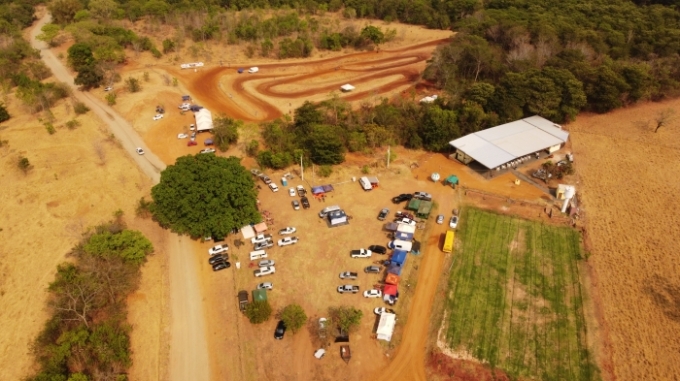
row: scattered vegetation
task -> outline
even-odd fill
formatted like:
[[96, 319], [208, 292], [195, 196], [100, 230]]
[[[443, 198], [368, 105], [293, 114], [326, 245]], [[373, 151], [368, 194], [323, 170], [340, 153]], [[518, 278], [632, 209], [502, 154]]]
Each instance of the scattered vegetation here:
[[237, 120], [222, 115], [214, 119], [213, 124], [213, 139], [215, 144], [221, 152], [225, 152], [229, 147], [238, 141], [239, 134], [238, 130], [243, 127], [243, 121]]
[[73, 106], [74, 112], [78, 115], [84, 114], [91, 110], [82, 102], [75, 102]]
[[162, 226], [181, 234], [186, 234], [196, 238], [207, 236], [224, 237], [233, 229], [261, 220], [261, 215], [257, 212], [256, 201], [257, 194], [252, 176], [240, 163], [240, 159], [233, 157], [225, 158], [212, 155], [198, 154], [178, 158], [175, 164], [169, 166], [161, 173], [161, 182], [152, 188], [153, 203], [150, 208], [155, 220]]
[[262, 301], [258, 300], [247, 304], [245, 310], [245, 314], [249, 319], [250, 322], [254, 324], [260, 324], [266, 322], [270, 317], [272, 313], [272, 308], [267, 300]]
[[585, 293], [581, 286], [578, 263], [582, 258], [579, 235], [574, 229], [554, 226], [474, 209], [464, 209], [457, 237], [458, 243], [450, 274], [447, 313], [446, 341], [449, 347], [464, 351], [495, 368], [500, 368], [514, 379], [552, 379], [566, 376], [574, 380], [600, 380], [599, 372], [588, 349], [583, 303]]
[[116, 103], [117, 96], [116, 95], [114, 92], [109, 92], [105, 97], [106, 100], [108, 105], [115, 105]]
[[118, 215], [116, 220], [96, 227], [87, 233], [82, 241], [68, 254], [75, 259], [58, 266], [54, 281], [50, 283], [49, 311], [52, 315], [35, 342], [32, 350], [39, 365], [38, 373], [27, 380], [33, 381], [54, 380], [76, 380], [81, 381], [97, 379], [127, 380], [126, 372], [132, 362], [129, 335], [132, 328], [127, 322], [126, 297], [139, 286], [140, 268], [147, 256], [153, 252], [152, 244], [140, 232], [127, 230], [122, 220], [122, 216]]
[[0, 103], [0, 123], [1, 123], [10, 119], [11, 117], [3, 103]]
[[133, 77], [128, 77], [125, 81], [126, 88], [129, 92], [133, 93], [141, 91], [142, 89], [141, 83], [137, 78]]
[[136, 214], [138, 217], [147, 218], [151, 215], [151, 206], [152, 202], [145, 199], [145, 197], [141, 197], [136, 207]]
[[290, 304], [283, 309], [279, 314], [279, 318], [285, 322], [287, 328], [292, 330], [293, 333], [295, 333], [306, 324], [307, 320], [307, 316], [304, 311], [302, 307], [297, 304]]
[[57, 132], [53, 124], [49, 122], [44, 122], [46, 123], [43, 123], [48, 133], [51, 135]]
[[20, 156], [17, 162], [17, 165], [20, 170], [25, 174], [33, 168], [33, 166], [30, 162], [28, 158], [21, 156]]

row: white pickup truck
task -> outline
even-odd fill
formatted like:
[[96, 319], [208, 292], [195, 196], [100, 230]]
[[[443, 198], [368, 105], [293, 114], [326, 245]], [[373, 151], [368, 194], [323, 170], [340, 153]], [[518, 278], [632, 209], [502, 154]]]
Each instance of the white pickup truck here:
[[254, 273], [255, 277], [259, 277], [267, 275], [274, 274], [275, 272], [275, 268], [274, 266], [270, 266], [268, 267], [262, 267], [254, 271]]
[[287, 238], [280, 239], [278, 242], [278, 246], [285, 246], [294, 244], [298, 242], [298, 238], [296, 237], [285, 237]]
[[258, 235], [252, 238], [251, 239], [251, 243], [254, 244], [272, 240], [272, 238], [271, 234], [258, 234]]

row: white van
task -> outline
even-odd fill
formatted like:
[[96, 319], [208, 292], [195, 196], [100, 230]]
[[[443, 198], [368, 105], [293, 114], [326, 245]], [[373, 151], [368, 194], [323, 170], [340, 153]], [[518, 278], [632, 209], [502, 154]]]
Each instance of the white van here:
[[254, 251], [250, 252], [250, 260], [253, 261], [255, 260], [267, 258], [267, 254], [265, 250], [256, 250], [258, 251]]
[[403, 250], [408, 252], [411, 251], [412, 247], [412, 242], [400, 240], [394, 240], [389, 242], [388, 242], [387, 246], [391, 249], [396, 250]]
[[335, 205], [327, 207], [323, 209], [322, 209], [319, 215], [320, 218], [324, 218], [328, 213], [335, 211], [340, 210], [340, 208], [338, 205]]
[[361, 177], [359, 180], [359, 182], [361, 186], [364, 191], [369, 191], [373, 189], [368, 177]]

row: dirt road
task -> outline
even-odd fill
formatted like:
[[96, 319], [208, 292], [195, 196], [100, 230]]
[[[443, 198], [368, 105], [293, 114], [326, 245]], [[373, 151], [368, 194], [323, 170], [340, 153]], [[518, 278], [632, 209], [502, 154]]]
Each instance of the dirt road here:
[[[426, 381], [425, 367], [426, 345], [430, 323], [430, 316], [437, 287], [442, 272], [445, 254], [440, 251], [438, 243], [441, 235], [447, 230], [448, 224], [434, 225], [428, 239], [425, 253], [419, 269], [418, 281], [401, 342], [397, 351], [389, 366], [375, 373], [370, 379], [381, 381], [392, 381], [396, 380], [413, 381]], [[446, 213], [453, 209], [454, 201], [450, 194], [450, 188], [438, 186], [428, 190], [439, 203], [441, 213]]]
[[[171, 380], [181, 381], [190, 379], [198, 381], [209, 380], [210, 370], [206, 340], [205, 322], [201, 291], [195, 262], [188, 239], [168, 232], [165, 239], [168, 244], [170, 291], [171, 317], [170, 363], [168, 372]], [[50, 69], [56, 79], [69, 85], [73, 90], [74, 96], [89, 107], [109, 128], [142, 171], [156, 183], [160, 182], [160, 172], [167, 166], [148, 149], [139, 135], [128, 122], [107, 105], [89, 93], [79, 91], [75, 86], [73, 77], [66, 68], [45, 45], [45, 43], [36, 39], [43, 25], [51, 21], [51, 15], [48, 14], [36, 23], [30, 34], [30, 42], [34, 48], [40, 50], [43, 61]], [[135, 151], [136, 146], [145, 149], [145, 155], [138, 155]]]
[[[160, 180], [160, 172], [165, 168], [165, 164], [152, 153], [146, 146], [142, 138], [135, 131], [130, 124], [107, 105], [95, 98], [92, 94], [78, 90], [74, 83], [74, 79], [67, 69], [47, 47], [45, 42], [39, 40], [35, 37], [40, 34], [42, 26], [51, 21], [51, 15], [47, 14], [35, 24], [30, 34], [30, 42], [33, 48], [39, 50], [43, 61], [52, 72], [56, 80], [68, 84], [73, 90], [74, 96], [96, 114], [102, 121], [106, 123], [111, 131], [143, 172], [148, 175], [157, 184]], [[138, 155], [135, 151], [135, 147], [141, 147], [147, 152], [143, 155]]]

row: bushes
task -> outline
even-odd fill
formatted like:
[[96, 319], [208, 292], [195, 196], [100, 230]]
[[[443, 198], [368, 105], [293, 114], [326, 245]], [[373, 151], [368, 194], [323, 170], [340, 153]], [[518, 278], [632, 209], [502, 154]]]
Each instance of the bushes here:
[[74, 112], [78, 115], [79, 115], [87, 113], [87, 112], [91, 110], [82, 102], [75, 102], [73, 106], [74, 110]]
[[127, 90], [132, 93], [138, 92], [142, 90], [141, 82], [136, 78], [134, 77], [127, 77], [129, 78], [125, 80], [125, 85]]
[[279, 314], [279, 318], [284, 321], [287, 328], [292, 330], [293, 333], [297, 332], [297, 331], [304, 326], [307, 320], [307, 317], [302, 307], [296, 304], [290, 304], [283, 309]]
[[34, 343], [32, 350], [39, 365], [39, 373], [28, 380], [40, 381], [47, 380], [87, 380], [96, 374], [100, 379], [126, 380], [126, 371], [131, 364], [131, 356], [129, 336], [131, 328], [126, 321], [125, 299], [137, 288], [140, 276], [140, 266], [153, 250], [151, 243], [139, 232], [125, 229], [122, 216], [118, 215], [114, 221], [96, 227], [70, 252], [75, 260], [58, 265], [54, 281], [49, 284], [50, 298], [49, 305], [52, 316]]
[[0, 123], [1, 123], [10, 119], [11, 117], [6, 108], [4, 104], [0, 102]]

